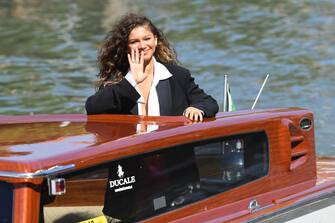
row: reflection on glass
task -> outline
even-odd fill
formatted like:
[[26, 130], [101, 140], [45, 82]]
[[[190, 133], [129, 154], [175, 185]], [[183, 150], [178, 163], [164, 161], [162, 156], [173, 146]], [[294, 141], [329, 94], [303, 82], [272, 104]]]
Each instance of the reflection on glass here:
[[222, 146], [223, 153], [222, 158], [223, 172], [222, 179], [227, 182], [236, 182], [240, 180], [244, 177], [244, 150], [243, 146], [244, 142], [243, 139], [235, 139], [223, 142], [223, 148]]

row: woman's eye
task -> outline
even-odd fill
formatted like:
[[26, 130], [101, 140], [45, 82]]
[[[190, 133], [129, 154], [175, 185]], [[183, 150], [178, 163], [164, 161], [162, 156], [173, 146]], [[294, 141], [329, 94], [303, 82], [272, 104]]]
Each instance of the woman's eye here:
[[139, 41], [133, 40], [131, 41], [129, 41], [128, 44], [134, 44]]

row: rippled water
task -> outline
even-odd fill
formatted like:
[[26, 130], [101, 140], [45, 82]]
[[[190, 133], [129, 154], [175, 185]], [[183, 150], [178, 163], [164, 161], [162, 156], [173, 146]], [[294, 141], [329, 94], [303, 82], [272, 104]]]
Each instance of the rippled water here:
[[190, 69], [201, 87], [211, 94], [222, 104], [222, 93], [223, 75], [228, 74], [234, 100], [240, 110], [250, 108], [266, 74], [270, 74], [270, 78], [256, 108], [289, 107], [296, 106], [308, 108], [315, 113], [317, 152], [321, 155], [335, 155], [334, 129], [335, 123], [333, 116], [335, 110], [334, 89], [335, 79], [335, 1], [330, 0], [310, 1], [302, 0], [280, 1], [234, 1], [204, 0], [188, 1], [166, 0], [164, 2], [151, 0], [124, 1], [110, 0], [71, 1], [61, 0], [0, 0], [0, 114], [78, 113], [84, 113], [84, 100], [94, 92], [93, 83], [97, 72], [96, 63], [96, 48], [104, 37], [108, 29], [118, 16], [126, 12], [139, 12], [147, 15], [165, 32], [175, 48], [183, 65]]

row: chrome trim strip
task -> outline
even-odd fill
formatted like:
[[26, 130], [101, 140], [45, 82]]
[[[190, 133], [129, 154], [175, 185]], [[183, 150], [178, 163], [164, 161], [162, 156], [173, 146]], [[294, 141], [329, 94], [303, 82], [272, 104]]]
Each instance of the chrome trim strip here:
[[59, 166], [57, 165], [49, 168], [47, 169], [38, 170], [32, 173], [26, 172], [14, 172], [4, 171], [0, 171], [0, 177], [17, 178], [26, 178], [30, 179], [35, 178], [41, 178], [65, 172], [71, 169], [75, 168], [75, 164], [67, 164], [69, 165]]

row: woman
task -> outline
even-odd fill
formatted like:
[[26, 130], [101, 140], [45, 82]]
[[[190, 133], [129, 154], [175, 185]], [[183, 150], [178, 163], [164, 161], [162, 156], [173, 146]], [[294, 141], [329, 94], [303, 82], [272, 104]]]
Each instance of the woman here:
[[100, 49], [98, 59], [100, 67], [100, 71], [98, 75], [98, 90], [94, 95], [89, 97], [86, 102], [86, 108], [87, 114], [132, 114], [158, 116], [161, 115], [171, 116], [178, 115], [183, 115], [195, 121], [202, 121], [203, 117], [214, 117], [218, 110], [218, 106], [215, 100], [196, 85], [188, 70], [177, 65], [177, 60], [174, 51], [169, 44], [163, 33], [158, 30], [147, 17], [131, 14], [121, 18], [107, 36], [103, 44]]

